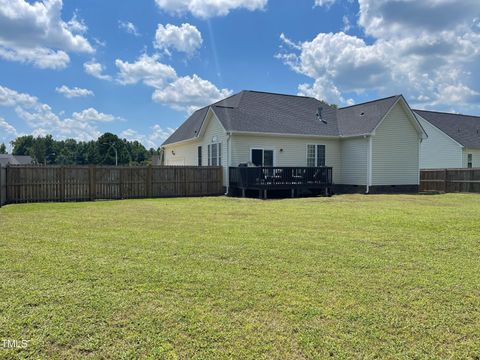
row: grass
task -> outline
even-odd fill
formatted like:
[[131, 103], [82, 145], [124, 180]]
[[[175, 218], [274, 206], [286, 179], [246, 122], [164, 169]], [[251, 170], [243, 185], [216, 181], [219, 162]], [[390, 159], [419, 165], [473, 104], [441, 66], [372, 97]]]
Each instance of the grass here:
[[5, 349], [0, 342], [0, 358], [161, 358], [172, 359], [199, 358], [283, 359], [317, 358], [480, 359], [480, 196], [472, 194], [448, 194], [435, 196], [405, 195], [375, 196], [349, 195], [326, 198], [291, 199], [268, 201], [228, 198], [204, 198], [133, 200], [109, 202], [10, 205], [0, 209], [0, 339], [30, 340], [26, 348]]

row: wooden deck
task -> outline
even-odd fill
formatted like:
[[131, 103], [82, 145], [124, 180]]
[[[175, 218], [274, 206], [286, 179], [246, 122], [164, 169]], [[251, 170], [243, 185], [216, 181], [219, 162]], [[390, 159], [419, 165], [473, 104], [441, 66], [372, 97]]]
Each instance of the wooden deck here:
[[254, 190], [258, 191], [260, 197], [266, 198], [268, 190], [290, 190], [290, 194], [293, 198], [297, 194], [299, 190], [321, 190], [324, 194], [329, 194], [332, 184], [332, 167], [229, 167], [229, 189], [239, 191], [244, 198], [247, 190]]

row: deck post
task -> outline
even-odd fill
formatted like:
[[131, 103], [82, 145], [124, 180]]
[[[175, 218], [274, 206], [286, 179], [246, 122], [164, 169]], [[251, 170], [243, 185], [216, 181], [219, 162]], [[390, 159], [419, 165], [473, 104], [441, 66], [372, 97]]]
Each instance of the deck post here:
[[264, 193], [264, 199], [267, 199], [267, 191], [265, 188]]
[[293, 187], [291, 190], [291, 198], [294, 198], [295, 196], [295, 190]]
[[245, 192], [245, 188], [242, 188], [242, 198], [245, 198], [245, 194], [246, 196]]

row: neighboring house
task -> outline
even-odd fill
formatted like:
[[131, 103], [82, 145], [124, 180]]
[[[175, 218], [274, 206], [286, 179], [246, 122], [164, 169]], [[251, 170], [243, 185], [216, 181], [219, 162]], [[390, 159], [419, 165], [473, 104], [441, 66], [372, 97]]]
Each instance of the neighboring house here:
[[220, 165], [224, 167], [224, 186], [229, 187], [228, 167], [237, 167], [244, 163], [252, 163], [257, 166], [296, 167], [328, 166], [333, 168], [333, 181], [337, 192], [348, 192], [417, 191], [419, 182], [419, 156], [420, 142], [426, 135], [403, 96], [399, 95], [339, 109], [313, 98], [251, 91], [244, 91], [196, 111], [163, 143], [165, 165]]
[[419, 121], [428, 134], [428, 139], [422, 142], [421, 149], [420, 168], [463, 168], [480, 167], [480, 117], [431, 111], [413, 110]]
[[0, 166], [4, 167], [10, 164], [15, 165], [23, 165], [32, 164], [33, 160], [30, 156], [18, 155], [4, 154], [0, 154]]

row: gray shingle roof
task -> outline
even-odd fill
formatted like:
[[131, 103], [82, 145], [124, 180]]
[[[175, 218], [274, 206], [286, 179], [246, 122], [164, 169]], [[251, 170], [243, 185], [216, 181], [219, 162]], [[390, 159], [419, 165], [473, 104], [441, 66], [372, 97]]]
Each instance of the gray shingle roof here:
[[[311, 97], [307, 97], [251, 91], [243, 91], [230, 97], [196, 111], [165, 141], [164, 145], [196, 137], [201, 127], [208, 109], [212, 109], [222, 124], [226, 131], [251, 132], [327, 136], [341, 136], [362, 135], [372, 132], [377, 125], [400, 96], [395, 96], [349, 107], [338, 109]], [[323, 108], [322, 117], [326, 122], [319, 121], [316, 115], [319, 107]]]
[[347, 136], [366, 134], [371, 133], [395, 103], [397, 102], [401, 95], [397, 95], [386, 98], [372, 101], [339, 109], [337, 113], [337, 117], [339, 124], [339, 129], [340, 135]]
[[420, 110], [412, 110], [416, 113], [459, 143], [466, 147], [480, 148], [480, 117], [465, 115], [439, 112]]
[[33, 159], [29, 156], [21, 155], [1, 154], [0, 155], [0, 165], [3, 166], [7, 166], [8, 164], [17, 165], [24, 165], [31, 164]]

